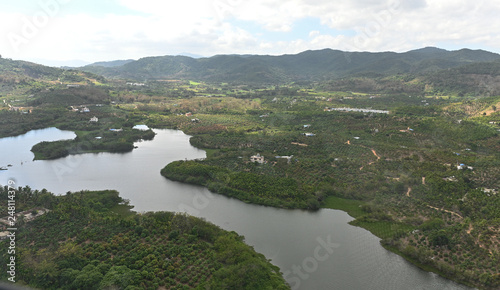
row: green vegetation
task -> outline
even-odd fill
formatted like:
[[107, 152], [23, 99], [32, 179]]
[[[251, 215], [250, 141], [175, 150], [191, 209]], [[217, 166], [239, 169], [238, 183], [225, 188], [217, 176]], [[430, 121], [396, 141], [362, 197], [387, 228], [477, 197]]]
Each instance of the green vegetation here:
[[[294, 55], [271, 56], [249, 55], [242, 56], [236, 55], [219, 55], [208, 58], [195, 59], [183, 56], [171, 56], [149, 57], [126, 63], [120, 66], [107, 67], [96, 65], [87, 66], [79, 69], [85, 71], [95, 73], [112, 78], [143, 80], [146, 76], [147, 79], [191, 80], [238, 84], [283, 84], [295, 82], [305, 83], [350, 77], [376, 78], [404, 74], [430, 74], [443, 70], [481, 62], [492, 62], [499, 59], [499, 55], [484, 51], [473, 51], [465, 49], [457, 51], [447, 51], [435, 48], [426, 48], [403, 53], [393, 53], [347, 52], [336, 50], [326, 49], [314, 51], [307, 51]], [[489, 73], [489, 69], [484, 69], [479, 73]], [[392, 90], [398, 86], [391, 86]]]
[[215, 166], [206, 165], [202, 162], [186, 161], [178, 161], [168, 164], [161, 172], [162, 175], [170, 179], [178, 181], [206, 186], [212, 191], [247, 202], [278, 207], [318, 209], [320, 205], [313, 195], [305, 194], [303, 190], [299, 188], [296, 181], [292, 178], [274, 177], [248, 172], [232, 172], [226, 169]]
[[[463, 283], [486, 289], [497, 289], [500, 285], [500, 133], [500, 97], [496, 85], [491, 85], [498, 73], [498, 62], [476, 63], [497, 59], [498, 55], [466, 50], [450, 52], [430, 48], [380, 59], [376, 55], [361, 53], [350, 54], [352, 62], [346, 65], [346, 54], [333, 51], [307, 52], [295, 56], [264, 57], [269, 63], [259, 61], [260, 57], [218, 56], [213, 58], [196, 60], [184, 57], [148, 58], [118, 66], [99, 69], [104, 75], [128, 79], [100, 79], [90, 74], [72, 71], [46, 71], [30, 76], [20, 68], [25, 64], [6, 61], [0, 64], [16, 70], [3, 70], [0, 102], [0, 136], [10, 136], [49, 126], [76, 131], [77, 140], [37, 144], [34, 148], [37, 158], [55, 158], [75, 153], [130, 150], [133, 141], [152, 137], [152, 132], [130, 129], [136, 124], [145, 124], [152, 128], [176, 128], [192, 135], [191, 144], [208, 152], [206, 160], [181, 161], [168, 164], [161, 172], [166, 178], [205, 186], [215, 192], [253, 203], [285, 208], [317, 209], [321, 207], [345, 210], [356, 219], [350, 223], [365, 228], [381, 238], [383, 245], [422, 267]], [[264, 275], [260, 264], [248, 265], [228, 254], [219, 260], [204, 256], [210, 271], [200, 272], [202, 278], [185, 277], [183, 282], [178, 274], [187, 272], [178, 261], [192, 262], [184, 256], [158, 271], [170, 278], [168, 287], [191, 287], [207, 285], [217, 288], [241, 288], [241, 284], [231, 284], [238, 275], [253, 287], [265, 286], [250, 283], [251, 275], [239, 275], [248, 267]], [[192, 247], [195, 254], [205, 242], [210, 250], [223, 249], [222, 243], [242, 242], [236, 234], [224, 234], [220, 241], [174, 227], [171, 221], [192, 218], [170, 214], [164, 234], [165, 245]], [[127, 216], [123, 209], [115, 209], [122, 214], [108, 220], [135, 220], [122, 226], [124, 234], [140, 226], [148, 233], [134, 240], [139, 248], [157, 243], [150, 224], [162, 226], [155, 214]], [[85, 277], [116, 277], [130, 272], [124, 268], [99, 269], [99, 263], [91, 262], [72, 268], [78, 272], [64, 274], [72, 281], [83, 272]], [[59, 247], [49, 248], [39, 256], [27, 256], [38, 263], [58, 264], [50, 257], [59, 257]], [[108, 251], [113, 258], [113, 266], [137, 270], [134, 262]], [[390, 114], [334, 111], [327, 108], [354, 108], [388, 110]], [[139, 76], [150, 75], [152, 80], [143, 86], [127, 85], [127, 81]], [[96, 203], [84, 214], [112, 210]], [[265, 158], [263, 163], [250, 162], [250, 158], [258, 153]], [[91, 113], [74, 112], [84, 106], [90, 107]], [[25, 107], [25, 111], [8, 111], [12, 106]], [[114, 236], [107, 236], [100, 243], [112, 243]], [[74, 223], [85, 229], [78, 218], [70, 215]], [[63, 73], [68, 75], [64, 81], [54, 82]], [[125, 244], [112, 251], [128, 251]], [[234, 263], [222, 270], [219, 263]], [[110, 132], [110, 128], [123, 128], [123, 132]], [[333, 63], [338, 64], [339, 71], [330, 70]], [[44, 197], [40, 202], [46, 203], [55, 198]], [[98, 122], [89, 122], [92, 116], [98, 117]], [[155, 287], [154, 280], [143, 285]], [[67, 87], [77, 81], [80, 87]], [[286, 73], [281, 67], [288, 62]], [[90, 251], [82, 245], [82, 252]]]
[[[381, 238], [384, 246], [402, 254], [420, 266], [461, 282], [485, 288], [495, 288], [498, 284], [498, 251], [500, 243], [497, 237], [500, 220], [500, 200], [497, 194], [484, 192], [482, 188], [499, 189], [499, 157], [496, 144], [500, 139], [495, 122], [500, 116], [496, 114], [486, 117], [448, 106], [453, 100], [414, 97], [409, 106], [401, 106], [409, 96], [395, 95], [378, 95], [370, 100], [370, 95], [358, 94], [341, 95], [309, 89], [295, 92], [301, 96], [290, 96], [270, 93], [271, 89], [252, 92], [260, 97], [259, 109], [238, 113], [238, 118], [232, 118], [233, 114], [209, 113], [196, 114], [200, 122], [192, 122], [183, 116], [157, 115], [154, 122], [174, 126], [194, 135], [191, 139], [191, 145], [211, 150], [206, 160], [173, 162], [164, 168], [161, 173], [170, 179], [203, 185], [216, 192], [250, 202], [280, 207], [315, 208], [319, 206], [345, 210], [356, 219], [350, 223], [365, 228]], [[375, 109], [390, 109], [390, 115], [340, 112], [324, 112], [323, 107], [363, 107], [371, 100]], [[484, 108], [499, 101], [499, 97], [467, 102]], [[250, 157], [258, 153], [267, 161], [262, 164], [250, 162]], [[462, 162], [473, 169], [458, 170], [456, 165]], [[185, 103], [195, 105], [199, 99], [195, 97]], [[275, 156], [293, 156], [289, 161]], [[305, 132], [314, 132], [314, 137], [304, 136]], [[281, 185], [271, 183], [279, 180]], [[386, 107], [392, 103], [397, 107]]]
[[144, 131], [126, 128], [128, 129], [119, 132], [113, 131], [102, 131], [79, 132], [80, 133], [74, 140], [70, 140], [51, 142], [42, 142], [33, 146], [32, 150], [35, 154], [35, 159], [39, 160], [46, 159], [55, 159], [68, 156], [70, 154], [76, 154], [96, 152], [107, 152], [120, 153], [132, 151], [134, 147], [133, 142], [140, 140], [150, 140], [154, 138], [155, 133], [151, 130]]
[[388, 239], [403, 235], [408, 232], [414, 230], [416, 227], [410, 224], [398, 222], [394, 222], [391, 216], [385, 214], [380, 208], [374, 209], [373, 205], [362, 202], [361, 201], [345, 199], [334, 196], [329, 196], [323, 205], [324, 208], [328, 208], [341, 210], [347, 212], [348, 214], [357, 219], [349, 223], [352, 225], [358, 226], [367, 229], [375, 235], [383, 239]]
[[[17, 204], [19, 211], [42, 207], [51, 210], [33, 221], [25, 223], [16, 232], [16, 282], [43, 289], [157, 289], [161, 287], [168, 289], [289, 289], [276, 266], [271, 265], [266, 259], [244, 243], [243, 237], [233, 232], [227, 232], [210, 223], [187, 215], [164, 212], [137, 214], [129, 211], [131, 207], [114, 191], [84, 192], [69, 193], [63, 196], [55, 196], [44, 190], [34, 191], [27, 187], [16, 189]], [[0, 197], [7, 201], [8, 187], [0, 188]], [[6, 266], [3, 264], [0, 279], [6, 280], [8, 276]], [[1, 259], [8, 259], [6, 250]]]

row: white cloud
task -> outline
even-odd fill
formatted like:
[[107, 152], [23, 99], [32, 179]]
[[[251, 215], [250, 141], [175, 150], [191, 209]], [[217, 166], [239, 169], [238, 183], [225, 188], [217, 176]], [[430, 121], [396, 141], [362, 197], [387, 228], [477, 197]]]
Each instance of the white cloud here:
[[309, 32], [309, 37], [314, 37], [320, 35], [320, 31], [316, 30], [312, 31]]
[[[224, 53], [242, 53], [275, 54], [295, 53], [309, 49], [321, 49], [327, 47], [335, 49], [373, 51], [403, 51], [429, 45], [449, 45], [453, 47], [487, 47], [500, 52], [500, 44], [497, 39], [497, 29], [500, 25], [500, 1], [472, 0], [409, 1], [397, 0], [291, 0], [287, 1], [277, 0], [188, 0], [173, 2], [149, 0], [115, 0], [130, 10], [129, 14], [93, 14], [88, 11], [77, 14], [63, 13], [51, 16], [47, 24], [38, 28], [34, 36], [24, 38], [23, 31], [26, 19], [32, 22], [36, 6], [30, 14], [0, 13], [1, 54], [6, 57], [19, 58], [78, 59], [94, 61], [189, 52], [206, 56]], [[294, 36], [297, 20], [318, 19], [323, 27], [308, 27], [309, 33]], [[10, 43], [8, 35], [18, 35], [27, 40], [20, 43], [17, 51]], [[238, 23], [254, 24], [262, 29], [258, 31], [252, 31], [254, 26], [238, 27]], [[272, 40], [266, 31], [272, 32], [274, 36], [287, 35], [282, 39]], [[338, 35], [338, 31], [348, 31], [348, 35]]]

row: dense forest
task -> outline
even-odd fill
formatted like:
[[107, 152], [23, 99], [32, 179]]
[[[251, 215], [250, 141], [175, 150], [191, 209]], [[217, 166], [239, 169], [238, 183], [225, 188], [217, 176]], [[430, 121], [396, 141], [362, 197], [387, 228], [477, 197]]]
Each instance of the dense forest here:
[[500, 55], [485, 51], [464, 49], [456, 51], [448, 51], [432, 47], [428, 47], [403, 53], [385, 52], [378, 53], [362, 52], [350, 52], [329, 49], [306, 51], [297, 54], [276, 56], [262, 55], [217, 55], [212, 57], [196, 59], [184, 56], [170, 56], [148, 57], [118, 65], [106, 66], [105, 62], [78, 68], [83, 71], [102, 75], [111, 78], [145, 80], [143, 79], [167, 79], [176, 80], [181, 79], [216, 82], [217, 83], [226, 82], [242, 84], [283, 84], [295, 82], [304, 83], [351, 77], [372, 77], [391, 76], [401, 74], [427, 74], [462, 66], [473, 63], [484, 62], [491, 62], [500, 59]]
[[[63, 196], [56, 196], [44, 190], [40, 191], [26, 187], [15, 189], [18, 209], [30, 211], [35, 214], [39, 211], [49, 211], [27, 223], [20, 216], [16, 236], [16, 281], [39, 289], [156, 289], [160, 287], [167, 289], [289, 289], [276, 266], [271, 265], [266, 259], [244, 243], [244, 238], [236, 233], [223, 231], [218, 227], [200, 219], [182, 214], [159, 212], [139, 214], [129, 211], [132, 207], [114, 191], [86, 192], [69, 193]], [[7, 267], [4, 262], [0, 276], [2, 280], [8, 280]], [[0, 197], [5, 201], [9, 190], [7, 186], [0, 189]], [[2, 251], [2, 260], [8, 260], [7, 251]]]
[[35, 159], [55, 159], [67, 156], [71, 154], [78, 154], [96, 152], [103, 152], [122, 153], [132, 151], [134, 148], [133, 142], [141, 140], [152, 140], [156, 134], [150, 129], [146, 131], [126, 128], [128, 129], [119, 131], [101, 130], [83, 131], [73, 140], [68, 140], [52, 142], [42, 142], [33, 146], [32, 150], [35, 154]]

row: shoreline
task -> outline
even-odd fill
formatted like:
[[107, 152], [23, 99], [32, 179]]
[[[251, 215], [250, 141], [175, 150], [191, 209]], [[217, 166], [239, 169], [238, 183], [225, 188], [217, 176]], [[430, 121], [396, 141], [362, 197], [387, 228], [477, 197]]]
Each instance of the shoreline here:
[[355, 219], [348, 224], [359, 227], [364, 229], [368, 231], [380, 239], [380, 243], [382, 247], [391, 252], [400, 256], [413, 265], [424, 271], [434, 273], [442, 277], [462, 285], [476, 289], [481, 289], [470, 283], [456, 279], [457, 278], [453, 276], [447, 275], [435, 267], [431, 265], [423, 264], [400, 251], [397, 247], [389, 245], [383, 242], [384, 241], [384, 237], [379, 236], [372, 228], [361, 225], [355, 222], [360, 215], [352, 208], [355, 203], [363, 204], [364, 202], [355, 200], [351, 200], [343, 198], [337, 197], [329, 197], [330, 201], [336, 199], [344, 202], [342, 203], [337, 203], [342, 206], [333, 207], [335, 206], [324, 206], [321, 208], [325, 208], [339, 210], [346, 212], [350, 216]]

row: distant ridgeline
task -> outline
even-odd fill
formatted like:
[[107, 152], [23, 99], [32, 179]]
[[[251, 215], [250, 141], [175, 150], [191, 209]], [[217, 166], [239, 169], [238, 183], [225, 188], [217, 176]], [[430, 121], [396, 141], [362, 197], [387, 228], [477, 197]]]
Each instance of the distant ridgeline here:
[[[485, 51], [464, 49], [456, 51], [449, 51], [436, 48], [429, 47], [403, 53], [387, 52], [374, 53], [366, 52], [350, 52], [328, 49], [313, 51], [307, 51], [293, 55], [270, 56], [266, 55], [218, 55], [207, 58], [192, 58], [184, 56], [171, 56], [149, 57], [143, 58], [136, 61], [118, 61], [91, 64], [77, 69], [109, 77], [142, 80], [167, 79], [189, 79], [218, 82], [277, 83], [323, 81], [348, 77], [378, 77], [401, 74], [428, 74], [472, 64], [493, 62], [500, 60], [500, 55]], [[491, 73], [492, 69], [498, 71], [498, 63], [494, 63], [495, 68], [488, 68], [481, 73]], [[472, 66], [465, 71], [478, 71], [478, 66]]]

